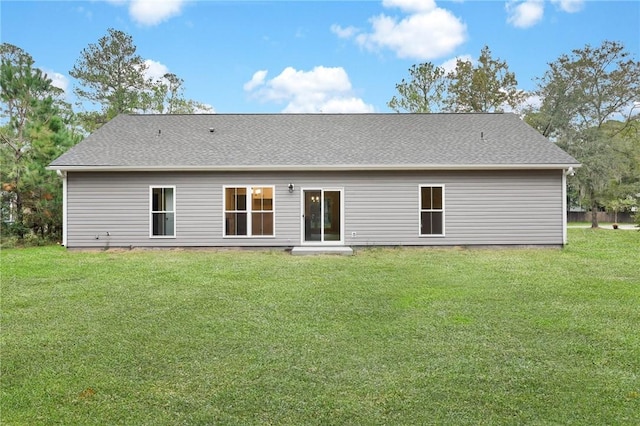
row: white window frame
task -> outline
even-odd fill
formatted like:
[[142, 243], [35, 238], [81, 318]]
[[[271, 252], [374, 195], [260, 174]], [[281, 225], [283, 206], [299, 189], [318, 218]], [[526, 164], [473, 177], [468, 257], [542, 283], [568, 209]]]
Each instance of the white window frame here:
[[[222, 192], [222, 232], [223, 238], [243, 239], [250, 238], [265, 238], [267, 239], [276, 237], [276, 194], [275, 185], [257, 184], [253, 184], [249, 185], [245, 184], [239, 184], [235, 185], [232, 184], [228, 185], [224, 185]], [[246, 191], [247, 201], [246, 199], [247, 210], [245, 211], [247, 216], [247, 235], [228, 235], [226, 232], [226, 213], [238, 212], [240, 211], [227, 209], [226, 202], [226, 190], [230, 188], [244, 188]], [[272, 193], [272, 208], [270, 211], [273, 217], [273, 235], [252, 235], [252, 213], [265, 212], [269, 212], [269, 210], [253, 210], [251, 194], [254, 188], [270, 188]]]
[[[176, 204], [177, 196], [176, 185], [149, 185], [149, 237], [155, 239], [176, 239], [177, 219]], [[153, 217], [154, 213], [173, 213], [173, 235], [153, 235]], [[153, 189], [171, 189], [173, 192], [173, 201], [172, 210], [154, 211], [153, 208]]]
[[[446, 231], [446, 213], [445, 195], [446, 193], [444, 184], [420, 184], [418, 187], [418, 233], [419, 237], [423, 238], [438, 238], [445, 237]], [[442, 234], [422, 234], [422, 212], [438, 212], [442, 213]], [[442, 209], [422, 209], [422, 188], [441, 188], [442, 194]]]

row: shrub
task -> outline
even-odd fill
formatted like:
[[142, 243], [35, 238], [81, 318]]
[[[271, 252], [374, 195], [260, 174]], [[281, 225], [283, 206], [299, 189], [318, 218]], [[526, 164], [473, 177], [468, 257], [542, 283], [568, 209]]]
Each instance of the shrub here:
[[3, 223], [0, 234], [0, 248], [5, 249], [19, 247], [45, 246], [46, 245], [54, 244], [59, 240], [54, 236], [45, 235], [44, 237], [34, 232], [30, 229], [22, 225], [15, 223]]

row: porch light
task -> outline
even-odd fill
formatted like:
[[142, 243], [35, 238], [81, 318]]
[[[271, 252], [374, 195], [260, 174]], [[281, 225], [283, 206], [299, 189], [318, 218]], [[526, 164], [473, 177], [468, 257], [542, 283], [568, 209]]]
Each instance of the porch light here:
[[289, 183], [288, 185], [288, 189], [289, 193], [293, 193], [294, 189], [294, 185], [293, 183]]

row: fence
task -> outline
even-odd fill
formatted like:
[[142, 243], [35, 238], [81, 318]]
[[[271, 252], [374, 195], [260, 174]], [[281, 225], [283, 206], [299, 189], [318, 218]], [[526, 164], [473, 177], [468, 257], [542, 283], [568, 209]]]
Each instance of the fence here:
[[[567, 212], [567, 222], [591, 222], [591, 212]], [[618, 212], [617, 215], [617, 223], [634, 223], [633, 213], [627, 212]], [[597, 215], [598, 222], [614, 222], [614, 214], [607, 212], [598, 212]]]

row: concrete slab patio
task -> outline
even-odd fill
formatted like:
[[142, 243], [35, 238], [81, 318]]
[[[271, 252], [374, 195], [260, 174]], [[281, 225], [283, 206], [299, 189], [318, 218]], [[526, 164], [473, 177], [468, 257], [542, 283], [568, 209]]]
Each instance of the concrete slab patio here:
[[350, 247], [344, 246], [297, 246], [292, 248], [291, 253], [293, 255], [309, 255], [328, 254], [349, 255], [353, 255], [353, 251]]

